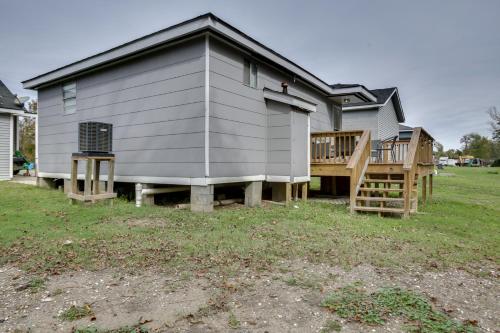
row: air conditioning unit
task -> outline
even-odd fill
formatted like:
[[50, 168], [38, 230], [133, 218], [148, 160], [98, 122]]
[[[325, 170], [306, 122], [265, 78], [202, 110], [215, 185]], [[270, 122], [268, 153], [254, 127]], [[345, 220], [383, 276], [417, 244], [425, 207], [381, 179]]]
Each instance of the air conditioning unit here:
[[78, 139], [79, 147], [79, 151], [83, 153], [110, 153], [112, 150], [112, 124], [103, 123], [99, 122], [83, 122], [79, 124], [79, 135]]

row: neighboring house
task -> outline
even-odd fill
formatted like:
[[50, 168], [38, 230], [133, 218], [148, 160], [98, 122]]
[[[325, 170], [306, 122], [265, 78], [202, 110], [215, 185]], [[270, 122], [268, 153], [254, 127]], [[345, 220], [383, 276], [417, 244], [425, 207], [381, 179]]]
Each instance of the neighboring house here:
[[70, 178], [70, 155], [77, 151], [77, 125], [83, 121], [99, 121], [113, 124], [113, 149], [116, 156], [115, 180], [119, 182], [182, 185], [190, 185], [192, 201], [202, 197], [209, 198], [204, 210], [210, 210], [214, 184], [246, 182], [259, 188], [264, 180], [273, 183], [273, 192], [283, 192], [283, 184], [306, 182], [310, 180], [309, 167], [310, 132], [341, 130], [341, 107], [347, 100], [351, 103], [378, 103], [377, 96], [362, 86], [332, 87], [311, 73], [211, 14], [206, 14], [24, 81], [24, 88], [38, 90], [39, 112], [39, 176], [46, 179]]
[[[405, 117], [397, 88], [393, 87], [394, 88], [375, 89], [369, 91], [378, 98], [376, 101], [364, 102], [357, 102], [346, 100], [346, 104], [342, 105], [342, 130], [369, 129], [371, 132], [372, 146], [374, 147], [381, 141], [399, 135], [399, 123], [404, 122]], [[349, 86], [359, 86], [357, 85], [346, 85]], [[340, 85], [332, 85], [335, 87]]]
[[12, 178], [13, 174], [13, 157], [14, 153], [18, 148], [19, 143], [18, 136], [18, 117], [24, 115], [25, 111], [23, 105], [15, 95], [6, 87], [4, 83], [0, 79], [0, 180], [7, 180]]
[[410, 140], [413, 132], [413, 127], [411, 127], [404, 125], [400, 124], [399, 127], [399, 140]]

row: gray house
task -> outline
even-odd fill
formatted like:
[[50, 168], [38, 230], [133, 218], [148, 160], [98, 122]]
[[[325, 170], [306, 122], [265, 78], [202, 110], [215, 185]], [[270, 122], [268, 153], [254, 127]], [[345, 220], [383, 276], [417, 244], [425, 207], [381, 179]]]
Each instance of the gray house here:
[[84, 120], [113, 123], [113, 149], [116, 156], [115, 181], [159, 185], [191, 185], [191, 209], [206, 211], [212, 209], [214, 184], [247, 183], [247, 196], [258, 195], [257, 201], [250, 197], [247, 203], [259, 203], [262, 182], [270, 182], [277, 197], [289, 190], [291, 184], [309, 181], [310, 132], [341, 129], [341, 107], [347, 99], [352, 103], [377, 103], [377, 97], [363, 86], [334, 88], [306, 70], [211, 14], [206, 14], [27, 80], [23, 82], [24, 88], [37, 90], [39, 103], [39, 176], [42, 183], [58, 178], [68, 179], [70, 175], [70, 155], [77, 150], [77, 125]]
[[[405, 122], [405, 117], [397, 88], [393, 87], [394, 88], [376, 89], [370, 90], [372, 94], [377, 97], [377, 101], [361, 102], [357, 102], [346, 100], [346, 104], [342, 105], [342, 130], [368, 129], [371, 131], [371, 138], [374, 147], [379, 141], [399, 135], [399, 123]], [[357, 85], [341, 85], [339, 86], [359, 86]], [[337, 88], [339, 85], [332, 85]]]
[[23, 105], [19, 100], [5, 85], [1, 80], [0, 82], [0, 180], [8, 180], [12, 178], [13, 174], [13, 157], [14, 153], [18, 148], [18, 132], [17, 128], [18, 121], [18, 117], [24, 115], [25, 113]]

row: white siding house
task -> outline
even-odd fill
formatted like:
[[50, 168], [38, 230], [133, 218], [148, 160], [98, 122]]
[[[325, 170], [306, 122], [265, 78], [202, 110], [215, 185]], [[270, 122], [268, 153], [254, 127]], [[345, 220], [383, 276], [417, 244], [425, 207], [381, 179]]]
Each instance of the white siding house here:
[[13, 174], [13, 157], [14, 153], [17, 148], [17, 140], [16, 136], [17, 130], [17, 118], [24, 114], [23, 104], [19, 100], [5, 85], [1, 80], [0, 83], [0, 180], [8, 180], [12, 178]]

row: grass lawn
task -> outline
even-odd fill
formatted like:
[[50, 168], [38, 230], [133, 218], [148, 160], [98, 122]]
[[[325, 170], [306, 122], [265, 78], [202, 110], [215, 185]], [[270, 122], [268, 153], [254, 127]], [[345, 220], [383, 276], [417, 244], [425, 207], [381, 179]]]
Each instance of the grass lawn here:
[[264, 269], [281, 259], [306, 259], [347, 267], [363, 263], [404, 269], [415, 265], [432, 269], [463, 268], [476, 274], [487, 274], [481, 267], [495, 267], [499, 264], [500, 206], [500, 173], [498, 168], [450, 168], [443, 170], [456, 176], [435, 176], [433, 204], [419, 208], [419, 213], [410, 219], [380, 218], [374, 215], [350, 215], [346, 207], [316, 202], [299, 202], [289, 207], [276, 206], [259, 209], [237, 208], [224, 208], [207, 215], [161, 207], [136, 208], [133, 203], [118, 199], [113, 207], [98, 205], [86, 207], [69, 205], [65, 195], [58, 191], [0, 181], [0, 264], [11, 262], [29, 271], [55, 273], [77, 268], [96, 269], [107, 267], [125, 267], [132, 270], [152, 266], [162, 269], [213, 269], [237, 270], [241, 265]]

